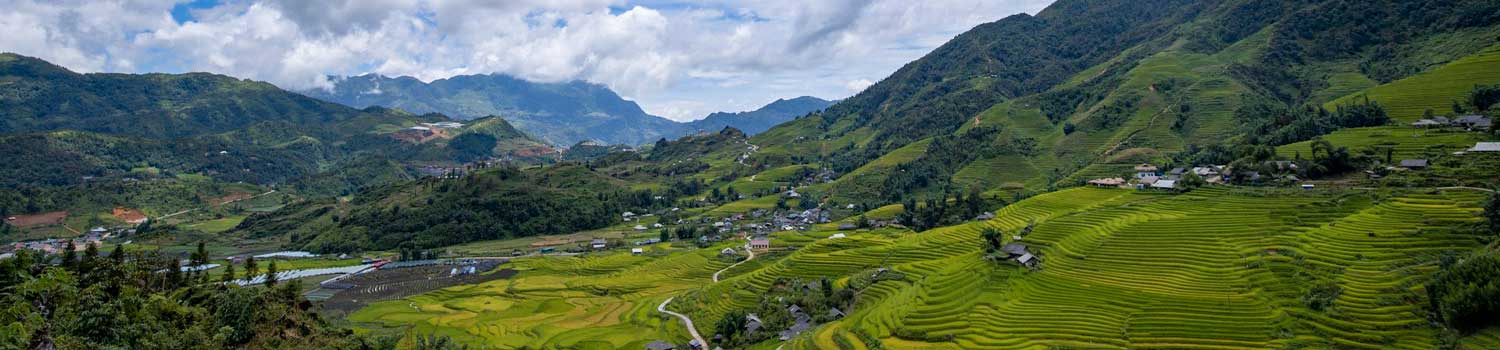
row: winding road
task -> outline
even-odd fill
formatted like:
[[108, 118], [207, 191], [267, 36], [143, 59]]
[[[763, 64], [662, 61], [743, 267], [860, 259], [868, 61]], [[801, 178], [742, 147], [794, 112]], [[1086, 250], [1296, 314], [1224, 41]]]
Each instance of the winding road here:
[[[666, 307], [676, 297], [671, 297], [658, 306], [658, 311], [678, 318], [682, 320], [693, 338], [700, 344], [702, 349], [709, 349], [708, 344], [702, 336], [697, 331], [692, 320], [686, 315], [667, 310]], [[748, 242], [743, 247], [746, 251], [748, 255], [747, 259], [738, 262], [716, 272], [712, 276], [712, 281], [715, 283], [719, 282], [719, 277], [722, 272], [754, 259], [755, 255]]]
[[657, 311], [680, 318], [685, 324], [692, 337], [700, 344], [702, 349], [708, 349], [708, 344], [696, 329], [692, 320], [686, 315], [667, 310], [666, 307], [669, 303], [675, 299], [675, 297], [670, 297], [658, 306]]
[[719, 277], [721, 273], [739, 265], [754, 259], [755, 255], [750, 247], [748, 243], [743, 247], [748, 254], [748, 258], [739, 262], [738, 262], [718, 271], [713, 274], [712, 279], [715, 283], [719, 282]]

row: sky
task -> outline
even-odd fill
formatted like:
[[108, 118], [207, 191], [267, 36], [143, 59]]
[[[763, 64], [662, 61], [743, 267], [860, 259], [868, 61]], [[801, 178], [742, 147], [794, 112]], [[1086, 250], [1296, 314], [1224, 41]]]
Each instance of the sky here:
[[0, 0], [0, 51], [38, 57], [79, 72], [210, 72], [270, 82], [289, 90], [329, 88], [336, 77], [376, 73], [388, 76], [410, 76], [427, 81], [459, 75], [500, 73], [540, 82], [582, 80], [606, 85], [650, 113], [680, 121], [702, 118], [711, 112], [751, 110], [776, 99], [808, 95], [828, 99], [849, 97], [971, 27], [1022, 12], [1035, 14], [1052, 0], [699, 0], [81, 0]]

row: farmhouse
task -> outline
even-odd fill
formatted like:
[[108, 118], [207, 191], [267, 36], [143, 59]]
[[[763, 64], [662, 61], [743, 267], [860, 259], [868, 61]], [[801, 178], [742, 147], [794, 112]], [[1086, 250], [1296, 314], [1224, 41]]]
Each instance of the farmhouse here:
[[1467, 150], [1467, 152], [1500, 152], [1500, 142], [1478, 142], [1475, 146]]
[[1138, 172], [1149, 172], [1154, 173], [1160, 169], [1156, 166], [1151, 164], [1140, 164], [1136, 166], [1135, 165], [1134, 170]]
[[1012, 256], [1019, 256], [1023, 255], [1028, 254], [1028, 250], [1026, 246], [1021, 244], [1007, 244], [1002, 247], [1002, 251]]
[[640, 231], [647, 230], [647, 227], [643, 225], [637, 225], [632, 228], [635, 230]]
[[604, 239], [595, 239], [591, 241], [591, 247], [596, 250], [601, 250], [607, 248], [607, 241]]
[[732, 256], [737, 255], [737, 251], [732, 248], [725, 248], [720, 252], [722, 256], [723, 255], [728, 256]]
[[1022, 265], [1029, 266], [1034, 266], [1037, 260], [1034, 255], [1027, 253], [1017, 258], [1017, 262], [1021, 263]]
[[1486, 117], [1478, 115], [1465, 115], [1453, 119], [1452, 124], [1456, 126], [1464, 127], [1476, 130], [1485, 130], [1492, 126], [1492, 120]]
[[994, 219], [996, 217], [994, 213], [992, 212], [984, 212], [979, 215], [976, 216], [974, 220], [977, 221], [986, 221]]
[[1427, 159], [1409, 159], [1400, 161], [1399, 166], [1403, 168], [1412, 169], [1422, 169], [1428, 167], [1429, 163]]
[[1089, 179], [1088, 184], [1098, 187], [1118, 187], [1126, 182], [1123, 178], [1105, 178], [1090, 180]]
[[751, 240], [750, 245], [752, 249], [770, 249], [770, 244], [769, 239], [765, 237], [759, 237]]
[[1176, 181], [1174, 180], [1158, 180], [1151, 184], [1151, 188], [1164, 189], [1174, 189]]
[[644, 253], [644, 252], [643, 248], [632, 248], [631, 251], [632, 255], [640, 255]]
[[828, 238], [831, 239], [839, 239], [844, 238], [847, 236], [845, 234], [841, 233], [835, 233]]
[[671, 350], [676, 349], [675, 345], [661, 340], [656, 340], [645, 345], [645, 349], [650, 350]]
[[747, 334], [755, 332], [759, 330], [763, 325], [763, 321], [755, 314], [748, 314], [746, 317], [746, 332]]
[[853, 230], [857, 228], [857, 225], [854, 223], [840, 223], [838, 227], [839, 230]]
[[1410, 124], [1411, 126], [1421, 128], [1426, 128], [1447, 126], [1447, 123], [1443, 123], [1432, 119], [1422, 119], [1417, 121]]

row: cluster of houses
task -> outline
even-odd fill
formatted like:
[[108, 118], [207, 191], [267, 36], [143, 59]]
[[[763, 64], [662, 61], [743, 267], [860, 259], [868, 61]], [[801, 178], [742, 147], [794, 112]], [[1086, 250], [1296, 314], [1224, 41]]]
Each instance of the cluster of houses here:
[[1450, 127], [1461, 128], [1472, 131], [1485, 131], [1493, 128], [1493, 122], [1490, 118], [1479, 115], [1466, 115], [1453, 118], [1441, 117], [1428, 118], [1419, 120], [1410, 124], [1411, 126], [1421, 128], [1439, 128]]
[[1260, 181], [1271, 179], [1296, 183], [1302, 180], [1293, 174], [1299, 169], [1298, 165], [1291, 161], [1267, 161], [1266, 166], [1277, 171], [1281, 175], [1271, 176], [1262, 174], [1258, 171], [1241, 171], [1237, 172], [1225, 165], [1212, 165], [1188, 167], [1178, 167], [1162, 173], [1157, 166], [1149, 164], [1140, 164], [1134, 167], [1133, 175], [1128, 179], [1119, 177], [1094, 179], [1086, 182], [1091, 186], [1104, 187], [1133, 188], [1139, 190], [1153, 189], [1168, 190], [1173, 190], [1181, 187], [1180, 181], [1190, 173], [1202, 179], [1208, 184], [1224, 184], [1233, 180], [1237, 174], [1242, 180], [1255, 181]]
[[104, 244], [104, 240], [119, 234], [135, 233], [135, 229], [127, 229], [123, 228], [109, 229], [102, 227], [97, 227], [83, 233], [81, 236], [70, 239], [51, 239], [16, 242], [6, 245], [0, 245], [0, 258], [9, 258], [18, 250], [31, 250], [49, 254], [59, 254], [65, 251], [71, 242], [75, 251], [83, 251], [91, 244], [101, 248]]

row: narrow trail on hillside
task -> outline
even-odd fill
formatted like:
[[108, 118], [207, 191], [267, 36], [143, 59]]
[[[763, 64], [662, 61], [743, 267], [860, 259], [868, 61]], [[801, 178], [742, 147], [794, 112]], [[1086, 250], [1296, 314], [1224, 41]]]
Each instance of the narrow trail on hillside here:
[[707, 349], [709, 348], [708, 344], [696, 329], [692, 320], [686, 315], [667, 310], [666, 307], [676, 297], [670, 297], [659, 305], [657, 309], [660, 312], [680, 318], [685, 324], [692, 337], [701, 345], [699, 349]]
[[1126, 144], [1140, 133], [1153, 127], [1155, 122], [1159, 119], [1159, 117], [1165, 114], [1174, 106], [1178, 105], [1181, 101], [1180, 98], [1179, 100], [1168, 105], [1153, 115], [1146, 126], [1133, 131], [1122, 140], [1100, 155], [1101, 159], [1105, 158], [1116, 151], [1120, 147]]
[[743, 247], [748, 254], [748, 258], [746, 259], [731, 265], [714, 273], [712, 277], [712, 282], [716, 283], [720, 281], [720, 274], [732, 268], [754, 259], [755, 255], [748, 243]]
[[[689, 316], [667, 310], [666, 307], [676, 297], [671, 297], [658, 306], [657, 311], [680, 318], [688, 329], [693, 338], [700, 344], [702, 349], [709, 349], [708, 344], [697, 331], [692, 320]], [[719, 276], [724, 272], [732, 268], [754, 259], [755, 255], [748, 242], [743, 247], [749, 256], [745, 259], [715, 272], [712, 276], [712, 282], [717, 284], [720, 280]]]
[[[227, 205], [236, 202], [258, 198], [267, 195], [272, 194], [277, 192], [277, 190], [270, 190], [270, 191], [249, 197], [229, 201], [219, 204], [219, 206]], [[203, 207], [192, 208], [168, 214], [158, 217], [152, 220], [156, 221], [202, 209]]]

